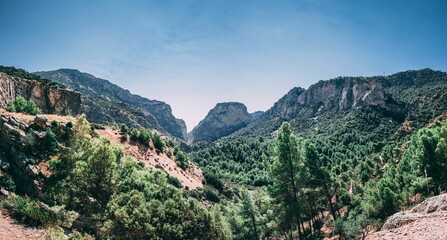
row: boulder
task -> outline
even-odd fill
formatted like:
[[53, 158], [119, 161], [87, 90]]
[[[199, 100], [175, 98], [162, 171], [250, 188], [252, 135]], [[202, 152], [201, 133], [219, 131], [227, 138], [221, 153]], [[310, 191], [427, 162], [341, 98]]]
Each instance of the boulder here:
[[409, 211], [399, 212], [389, 217], [383, 226], [381, 230], [387, 230], [397, 228], [408, 224], [420, 219], [430, 217], [434, 213], [440, 211], [447, 211], [447, 194], [442, 194], [437, 196], [431, 197], [425, 200], [421, 203], [417, 205]]
[[34, 124], [38, 126], [42, 129], [46, 129], [48, 120], [45, 116], [41, 115], [36, 115], [35, 119], [34, 120]]

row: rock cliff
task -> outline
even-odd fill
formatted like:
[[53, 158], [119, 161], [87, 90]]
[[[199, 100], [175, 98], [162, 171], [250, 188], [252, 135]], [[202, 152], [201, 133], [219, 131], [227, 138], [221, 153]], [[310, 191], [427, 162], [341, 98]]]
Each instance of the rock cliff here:
[[186, 125], [183, 120], [175, 118], [169, 105], [163, 102], [155, 100], [151, 100], [131, 93], [124, 89], [103, 79], [97, 78], [95, 76], [72, 69], [59, 69], [59, 70], [44, 72], [36, 72], [35, 74], [77, 90], [83, 94], [88, 98], [83, 107], [86, 113], [88, 119], [92, 122], [102, 122], [107, 121], [111, 122], [124, 123], [133, 127], [143, 127], [155, 129], [159, 131], [168, 133], [182, 140], [186, 140]]
[[41, 110], [45, 113], [64, 115], [78, 115], [81, 111], [81, 105], [82, 99], [80, 93], [66, 89], [49, 85], [38, 81], [23, 79], [18, 77], [14, 77], [0, 72], [0, 108], [6, 108], [8, 101], [14, 100], [17, 96], [21, 96], [28, 100], [33, 100]]
[[247, 112], [247, 108], [244, 104], [235, 102], [228, 102], [226, 103], [218, 103], [214, 108], [210, 110], [205, 118], [189, 133], [189, 137], [188, 142], [192, 144], [203, 142], [212, 142], [222, 137], [224, 137], [244, 127], [251, 122], [253, 118], [251, 114]]

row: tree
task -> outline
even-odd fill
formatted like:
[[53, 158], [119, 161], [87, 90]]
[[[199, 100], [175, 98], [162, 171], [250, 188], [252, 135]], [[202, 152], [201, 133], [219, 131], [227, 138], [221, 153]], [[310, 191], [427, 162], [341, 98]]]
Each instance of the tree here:
[[[302, 174], [303, 167], [303, 163], [301, 145], [301, 141], [292, 134], [290, 124], [288, 123], [283, 123], [278, 133], [276, 144], [274, 161], [270, 169], [270, 176], [273, 182], [273, 185], [270, 190], [273, 198], [278, 202], [282, 209], [283, 215], [282, 219], [283, 223], [287, 224], [294, 221], [298, 229], [299, 238], [305, 237], [303, 235], [303, 225], [301, 216], [300, 199], [302, 184], [300, 180], [300, 174]], [[293, 228], [291, 228], [290, 235], [293, 240]]]
[[17, 98], [16, 96], [15, 103], [15, 108], [17, 112], [25, 112], [26, 107], [28, 104], [28, 103], [23, 97], [19, 96]]
[[255, 206], [251, 199], [250, 195], [247, 189], [246, 190], [245, 188], [240, 190], [241, 196], [241, 204], [242, 202], [241, 210], [241, 214], [244, 220], [245, 224], [245, 225], [249, 226], [250, 232], [251, 233], [249, 237], [249, 239], [256, 239], [256, 240], [260, 239], [260, 237], [258, 231], [258, 224], [257, 222], [258, 214], [255, 208]]
[[326, 169], [322, 160], [322, 158], [318, 153], [315, 145], [307, 141], [305, 145], [305, 165], [308, 172], [307, 182], [312, 189], [321, 188], [325, 197], [331, 213], [335, 221], [337, 218], [336, 210], [332, 202], [332, 193], [331, 186], [334, 181], [331, 178], [329, 173]]
[[155, 133], [153, 137], [153, 143], [155, 148], [157, 152], [158, 153], [164, 152], [163, 151], [164, 145], [163, 140], [162, 140], [160, 135], [156, 133]]

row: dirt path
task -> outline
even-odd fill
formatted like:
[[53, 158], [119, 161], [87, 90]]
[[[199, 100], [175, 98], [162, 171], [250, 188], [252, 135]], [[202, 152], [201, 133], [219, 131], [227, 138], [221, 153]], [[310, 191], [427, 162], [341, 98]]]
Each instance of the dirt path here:
[[3, 240], [42, 240], [46, 239], [46, 234], [45, 230], [41, 229], [33, 228], [29, 228], [19, 224], [15, 223], [15, 221], [8, 216], [3, 213], [0, 208], [0, 239]]
[[[49, 123], [54, 120], [58, 121], [58, 122], [66, 124], [67, 122], [71, 122], [73, 123], [77, 120], [73, 117], [69, 116], [63, 116], [48, 114], [39, 114], [37, 115], [45, 116], [48, 120]], [[12, 113], [5, 110], [7, 109], [0, 108], [0, 114], [12, 115], [17, 117], [25, 121], [26, 122], [32, 122], [35, 118], [37, 116], [33, 115], [30, 115], [22, 113]]]

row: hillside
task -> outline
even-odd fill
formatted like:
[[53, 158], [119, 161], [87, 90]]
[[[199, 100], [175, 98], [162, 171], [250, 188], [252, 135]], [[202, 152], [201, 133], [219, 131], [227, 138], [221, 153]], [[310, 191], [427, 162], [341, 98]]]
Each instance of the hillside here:
[[89, 121], [97, 123], [110, 122], [123, 123], [133, 127], [142, 127], [154, 129], [171, 135], [185, 141], [187, 137], [186, 132], [186, 126], [183, 120], [174, 117], [170, 106], [162, 101], [152, 100], [130, 93], [129, 91], [109, 82], [108, 80], [101, 79], [87, 73], [83, 73], [78, 70], [72, 69], [60, 69], [55, 71], [37, 72], [35, 74], [77, 90], [83, 94], [86, 98], [83, 107], [83, 112], [86, 114]]
[[326, 81], [321, 81], [311, 86], [307, 90], [300, 88], [293, 88], [260, 118], [234, 135], [267, 135], [276, 130], [283, 121], [289, 121], [297, 133], [323, 134], [332, 132], [334, 128], [345, 122], [344, 118], [349, 115], [366, 110], [366, 112], [371, 111], [389, 118], [392, 131], [386, 131], [393, 135], [408, 116], [416, 127], [422, 127], [432, 118], [447, 110], [446, 96], [447, 92], [447, 73], [428, 69], [423, 69], [416, 71], [407, 71], [387, 76], [367, 77], [341, 77]]
[[[417, 129], [426, 125], [437, 116], [447, 111], [447, 74], [443, 72], [424, 69], [417, 71], [407, 71], [388, 76], [366, 77], [341, 77], [326, 81], [321, 81], [311, 86], [306, 90], [302, 88], [293, 88], [279, 100], [267, 111], [256, 120], [209, 148], [196, 147], [191, 155], [193, 160], [199, 163], [202, 168], [210, 168], [216, 174], [241, 181], [240, 175], [245, 175], [250, 178], [251, 186], [255, 182], [266, 182], [264, 165], [260, 160], [262, 155], [269, 156], [263, 149], [267, 148], [268, 140], [274, 137], [281, 124], [286, 121], [290, 123], [295, 133], [306, 138], [316, 138], [321, 139], [342, 153], [335, 156], [328, 156], [335, 162], [341, 162], [345, 158], [353, 159], [356, 163], [372, 153], [379, 151], [384, 142], [403, 138]], [[241, 166], [241, 168], [221, 168], [225, 161]], [[248, 146], [241, 144], [241, 142], [249, 142]], [[252, 148], [249, 144], [262, 147]]]
[[[12, 223], [12, 218], [25, 225], [46, 227], [51, 237], [97, 239], [323, 239], [357, 239], [367, 236], [372, 239], [400, 237], [428, 239], [443, 235], [443, 225], [437, 223], [445, 219], [445, 196], [430, 198], [447, 190], [447, 73], [425, 69], [375, 77], [342, 77], [316, 83], [307, 89], [293, 88], [266, 112], [250, 114], [242, 103], [219, 103], [191, 133], [193, 143], [188, 154], [181, 151], [182, 142], [170, 137], [161, 125], [152, 129], [128, 126], [119, 122], [90, 124], [83, 115], [76, 117], [48, 114], [13, 112], [0, 108], [0, 200], [7, 216], [0, 216], [0, 223], [17, 232], [17, 236], [39, 234], [45, 231], [28, 230]], [[4, 74], [3, 96], [24, 95], [27, 99], [7, 98], [5, 106], [23, 110], [32, 105], [31, 100], [42, 94], [42, 100], [55, 92], [37, 91], [28, 96], [21, 91], [8, 95], [12, 90], [21, 89], [20, 83], [6, 89], [9, 83], [33, 81]], [[89, 107], [90, 101], [118, 110], [131, 105], [113, 96], [103, 95], [99, 97], [85, 97], [81, 110]], [[54, 89], [64, 94], [80, 94], [59, 86]], [[59, 115], [71, 109], [71, 105], [62, 105], [58, 110]], [[396, 212], [416, 206], [412, 211], [401, 213]], [[48, 85], [36, 80], [39, 89]], [[151, 113], [147, 118], [159, 122]], [[424, 231], [421, 236], [415, 229]], [[432, 214], [434, 208], [441, 210]]]

